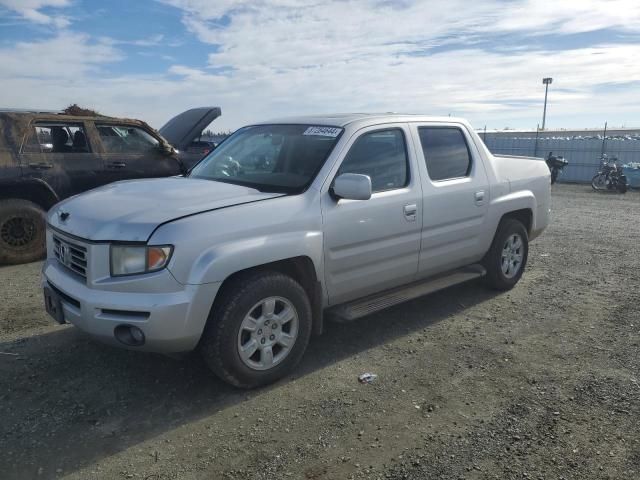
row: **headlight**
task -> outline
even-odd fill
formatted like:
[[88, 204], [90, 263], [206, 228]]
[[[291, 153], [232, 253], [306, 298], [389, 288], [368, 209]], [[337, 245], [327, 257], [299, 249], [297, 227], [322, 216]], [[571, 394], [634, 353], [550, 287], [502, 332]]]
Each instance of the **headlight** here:
[[118, 276], [145, 273], [161, 270], [167, 265], [171, 256], [173, 249], [172, 245], [156, 246], [120, 245], [111, 245], [110, 252], [110, 262], [111, 276]]

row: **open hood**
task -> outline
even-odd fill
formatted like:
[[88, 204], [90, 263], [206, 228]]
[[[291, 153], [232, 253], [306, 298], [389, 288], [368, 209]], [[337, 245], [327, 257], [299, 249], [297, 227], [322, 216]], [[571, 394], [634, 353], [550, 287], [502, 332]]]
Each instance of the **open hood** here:
[[221, 115], [221, 111], [220, 107], [198, 107], [183, 112], [174, 117], [159, 129], [159, 133], [172, 145], [179, 150], [185, 150], [188, 145], [212, 122]]

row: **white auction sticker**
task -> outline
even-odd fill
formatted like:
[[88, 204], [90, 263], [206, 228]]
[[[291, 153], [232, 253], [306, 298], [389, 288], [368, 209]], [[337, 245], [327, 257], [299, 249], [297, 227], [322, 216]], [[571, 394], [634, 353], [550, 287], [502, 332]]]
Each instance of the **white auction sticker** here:
[[331, 137], [337, 137], [340, 133], [342, 129], [341, 128], [331, 127], [315, 126], [311, 126], [304, 131], [303, 135], [311, 135]]

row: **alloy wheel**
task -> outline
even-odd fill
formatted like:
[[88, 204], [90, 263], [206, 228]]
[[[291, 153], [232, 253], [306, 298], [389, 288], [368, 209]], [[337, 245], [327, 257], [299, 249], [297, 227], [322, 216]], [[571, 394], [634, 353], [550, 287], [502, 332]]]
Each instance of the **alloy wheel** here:
[[238, 333], [237, 346], [240, 359], [248, 367], [254, 370], [269, 370], [282, 362], [290, 353], [293, 348], [298, 334], [299, 322], [298, 314], [292, 303], [285, 298], [273, 296], [264, 299], [254, 305], [243, 319]]
[[523, 241], [519, 234], [512, 234], [507, 239], [503, 247], [501, 257], [501, 270], [505, 277], [510, 278], [515, 277], [521, 268], [523, 260]]

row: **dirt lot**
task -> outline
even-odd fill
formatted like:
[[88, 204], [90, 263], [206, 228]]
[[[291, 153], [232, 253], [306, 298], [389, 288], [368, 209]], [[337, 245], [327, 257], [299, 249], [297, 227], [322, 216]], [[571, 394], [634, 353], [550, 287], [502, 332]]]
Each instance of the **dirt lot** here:
[[[212, 377], [196, 356], [181, 360], [114, 349], [94, 343], [72, 327], [53, 325], [43, 311], [39, 288], [39, 264], [0, 269], [0, 478], [140, 479], [336, 479], [359, 478], [408, 479], [640, 479], [640, 253], [640, 194], [631, 192], [624, 196], [597, 194], [582, 186], [557, 186], [553, 196], [553, 225], [532, 245], [526, 274], [512, 292], [496, 294], [475, 283], [463, 285], [348, 324], [329, 324], [325, 336], [314, 339], [296, 375], [267, 389], [249, 392], [234, 390]], [[360, 385], [356, 375], [370, 371], [380, 375], [374, 384]]]

